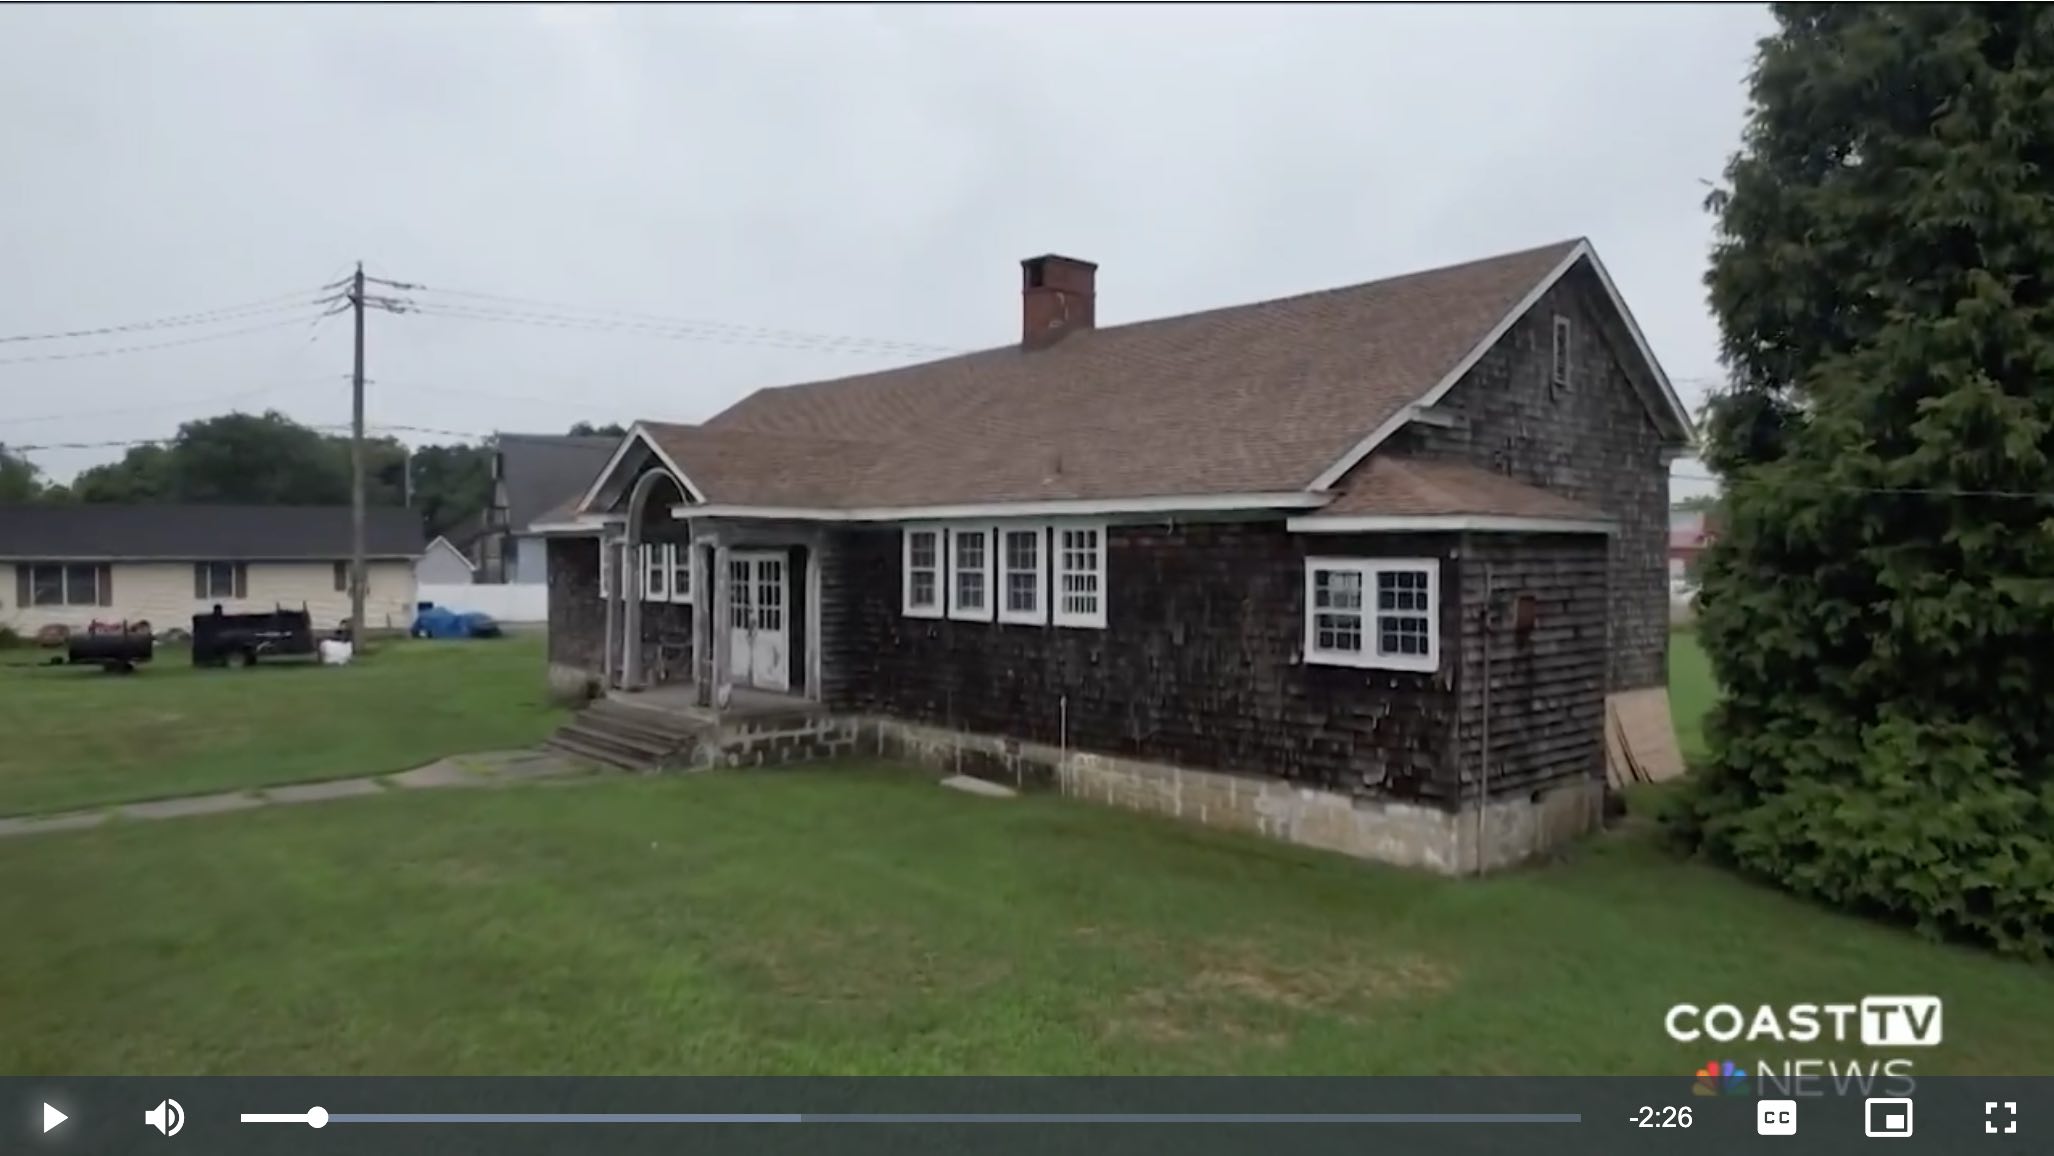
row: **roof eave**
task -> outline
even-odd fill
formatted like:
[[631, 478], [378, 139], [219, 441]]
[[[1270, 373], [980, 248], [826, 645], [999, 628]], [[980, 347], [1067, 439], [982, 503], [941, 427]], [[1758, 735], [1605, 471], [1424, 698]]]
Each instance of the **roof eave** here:
[[1565, 518], [1483, 514], [1385, 514], [1381, 515], [1313, 515], [1288, 519], [1287, 530], [1300, 533], [1478, 532], [1593, 534], [1614, 535], [1618, 530], [1617, 522], [1607, 519]]
[[772, 520], [832, 522], [891, 522], [1023, 517], [1090, 517], [1125, 514], [1319, 509], [1332, 499], [1330, 495], [1289, 491], [1243, 493], [1151, 496], [1096, 499], [1060, 499], [841, 508], [776, 506], [736, 504], [678, 505], [671, 509], [674, 518], [738, 518]]

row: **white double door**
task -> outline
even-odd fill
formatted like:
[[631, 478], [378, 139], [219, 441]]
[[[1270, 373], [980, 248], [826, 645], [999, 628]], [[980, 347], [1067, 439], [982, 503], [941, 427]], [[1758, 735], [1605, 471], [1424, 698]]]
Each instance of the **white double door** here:
[[790, 690], [790, 632], [788, 555], [782, 552], [736, 552], [729, 557], [729, 585], [730, 675], [735, 684], [779, 691]]

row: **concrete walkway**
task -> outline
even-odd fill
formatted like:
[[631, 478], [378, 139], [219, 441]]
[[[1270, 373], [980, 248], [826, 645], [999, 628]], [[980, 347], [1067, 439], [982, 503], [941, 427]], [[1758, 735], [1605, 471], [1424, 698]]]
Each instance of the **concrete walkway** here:
[[97, 827], [116, 819], [150, 821], [230, 812], [277, 805], [305, 804], [399, 791], [498, 786], [537, 781], [559, 782], [600, 776], [601, 769], [548, 751], [514, 750], [452, 756], [399, 774], [331, 780], [123, 804], [63, 813], [0, 818], [0, 838]]

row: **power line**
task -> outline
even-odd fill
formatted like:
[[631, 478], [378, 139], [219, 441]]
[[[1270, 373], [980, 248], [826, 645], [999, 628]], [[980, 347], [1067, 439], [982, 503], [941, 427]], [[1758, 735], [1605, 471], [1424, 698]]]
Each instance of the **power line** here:
[[174, 340], [108, 348], [0, 359], [0, 366], [18, 364], [50, 362], [110, 356], [184, 346], [226, 339], [257, 332], [319, 320], [334, 314], [335, 309], [310, 318], [304, 315], [294, 316], [240, 328]]
[[302, 378], [289, 381], [275, 381], [266, 385], [232, 392], [198, 396], [181, 401], [139, 406], [57, 414], [43, 414], [24, 417], [5, 416], [0, 422], [12, 426], [56, 421], [118, 416], [182, 409], [192, 406], [236, 403], [253, 399], [289, 386], [301, 386], [342, 380], [344, 375], [336, 374], [313, 378]]
[[1750, 478], [1729, 479], [1708, 475], [1672, 474], [1671, 479], [1729, 485], [1766, 485], [1820, 488], [1855, 493], [1950, 497], [1977, 497], [2019, 499], [2054, 499], [2054, 491], [2036, 491], [1938, 487], [1906, 487], [1872, 486], [1802, 478], [1774, 479]]
[[278, 295], [239, 305], [142, 321], [56, 332], [0, 336], [0, 344], [71, 339], [164, 328], [210, 324], [320, 303], [319, 288]]
[[537, 327], [603, 332], [624, 332], [659, 338], [720, 344], [794, 349], [815, 352], [845, 353], [875, 356], [930, 356], [961, 351], [859, 338], [820, 335], [804, 338], [646, 322], [475, 308], [436, 303], [415, 305], [404, 312], [439, 318], [499, 322]]
[[[729, 323], [464, 290], [445, 289], [394, 281], [379, 281], [394, 288], [427, 296], [427, 302], [413, 302], [403, 311], [476, 320], [495, 320], [555, 327], [642, 332], [650, 335], [741, 344], [754, 344], [842, 352], [920, 355], [964, 353], [960, 348], [924, 342], [850, 336]], [[484, 305], [434, 299], [442, 296], [488, 302]]]

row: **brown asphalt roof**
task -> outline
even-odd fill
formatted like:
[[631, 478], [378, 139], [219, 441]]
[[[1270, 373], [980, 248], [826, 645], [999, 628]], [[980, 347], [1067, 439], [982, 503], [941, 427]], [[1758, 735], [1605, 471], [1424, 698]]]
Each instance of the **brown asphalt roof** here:
[[1474, 515], [1585, 520], [1607, 520], [1604, 511], [1478, 467], [1450, 461], [1397, 458], [1374, 453], [1346, 477], [1333, 501], [1318, 511], [1316, 517], [1377, 515], [1398, 516]]
[[712, 503], [856, 507], [1299, 491], [1401, 408], [1423, 396], [1580, 243], [1572, 241], [1355, 286], [1234, 307], [1073, 333], [1045, 349], [1008, 346], [878, 373], [759, 391], [700, 426], [643, 425]]

